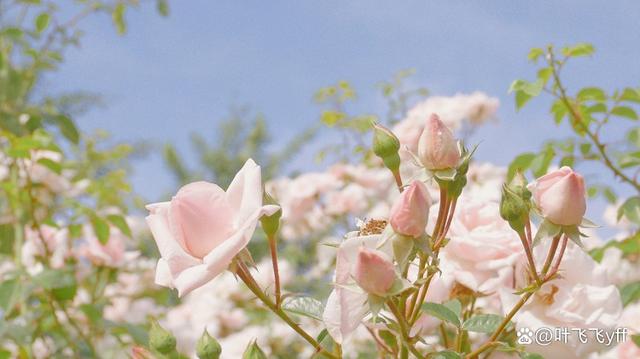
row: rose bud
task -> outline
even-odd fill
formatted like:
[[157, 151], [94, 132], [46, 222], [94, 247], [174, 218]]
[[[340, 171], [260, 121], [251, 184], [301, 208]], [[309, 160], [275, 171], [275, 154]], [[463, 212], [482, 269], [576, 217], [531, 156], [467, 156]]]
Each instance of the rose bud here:
[[383, 126], [376, 123], [373, 127], [373, 152], [383, 160], [385, 166], [393, 171], [399, 170], [400, 160], [398, 152], [400, 148], [400, 144], [399, 140], [390, 130]]
[[357, 284], [368, 293], [384, 297], [393, 285], [396, 278], [396, 275], [393, 263], [384, 252], [377, 250], [368, 248], [363, 246], [359, 250], [357, 258], [352, 271], [352, 275]]
[[209, 335], [206, 329], [205, 329], [201, 337], [197, 342], [196, 347], [196, 354], [199, 359], [217, 359], [221, 356], [222, 349], [219, 343], [216, 339]]
[[167, 330], [162, 327], [156, 320], [152, 320], [151, 325], [149, 332], [149, 346], [153, 349], [163, 354], [166, 354], [171, 352], [175, 349], [176, 345], [176, 338]]
[[544, 218], [558, 225], [577, 225], [581, 223], [586, 210], [585, 187], [583, 177], [568, 167], [564, 166], [539, 178], [534, 182], [526, 187], [532, 192], [534, 200], [541, 212]]
[[427, 223], [431, 201], [427, 188], [421, 181], [414, 180], [409, 187], [404, 190], [394, 204], [391, 210], [390, 217], [390, 224], [394, 231], [399, 234], [416, 238], [424, 234]]
[[424, 167], [430, 170], [437, 170], [450, 168], [454, 168], [458, 165], [461, 155], [458, 144], [450, 130], [442, 123], [436, 114], [432, 114], [428, 120], [424, 129], [419, 139], [418, 148], [418, 156]]

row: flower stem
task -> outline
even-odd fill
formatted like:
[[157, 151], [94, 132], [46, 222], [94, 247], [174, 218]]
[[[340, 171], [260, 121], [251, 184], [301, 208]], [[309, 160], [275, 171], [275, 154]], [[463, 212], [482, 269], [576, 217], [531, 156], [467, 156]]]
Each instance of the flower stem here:
[[531, 272], [538, 286], [541, 286], [541, 281], [538, 275], [529, 239], [526, 236], [522, 231], [518, 232], [518, 233], [525, 251], [529, 266]]
[[392, 171], [397, 187], [400, 193], [402, 193], [404, 189], [403, 182], [400, 174], [399, 169], [398, 170]]
[[281, 308], [281, 288], [280, 281], [278, 260], [277, 253], [277, 245], [275, 235], [269, 235], [268, 239], [271, 255], [274, 276], [275, 292], [275, 301], [276, 307]]
[[279, 317], [286, 323], [304, 339], [315, 348], [316, 352], [329, 358], [335, 359], [339, 359], [339, 357], [327, 351], [309, 334], [298, 325], [261, 290], [253, 278], [248, 269], [242, 262], [238, 261], [237, 263], [238, 267], [236, 273], [239, 277], [255, 295], [259, 299], [275, 314]]
[[[392, 299], [386, 301], [388, 306], [395, 317], [400, 327], [400, 333], [404, 348], [405, 346], [412, 354], [418, 358], [425, 358], [415, 347], [411, 342], [409, 338], [408, 330], [408, 325], [405, 318], [395, 304]], [[401, 351], [401, 358], [403, 357]]]

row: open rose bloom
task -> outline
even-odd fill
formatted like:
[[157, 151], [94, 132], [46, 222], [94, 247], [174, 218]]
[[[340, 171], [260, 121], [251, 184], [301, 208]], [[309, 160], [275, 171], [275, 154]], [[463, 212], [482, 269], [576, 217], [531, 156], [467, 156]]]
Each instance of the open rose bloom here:
[[274, 214], [279, 208], [273, 205], [262, 206], [262, 186], [260, 168], [253, 160], [248, 160], [225, 191], [216, 184], [205, 182], [194, 182], [181, 188], [171, 201], [151, 204], [146, 207], [151, 214], [146, 218], [161, 255], [157, 265], [156, 282], [160, 285], [177, 288], [180, 297], [203, 285], [227, 269], [233, 259], [249, 242], [261, 216]]

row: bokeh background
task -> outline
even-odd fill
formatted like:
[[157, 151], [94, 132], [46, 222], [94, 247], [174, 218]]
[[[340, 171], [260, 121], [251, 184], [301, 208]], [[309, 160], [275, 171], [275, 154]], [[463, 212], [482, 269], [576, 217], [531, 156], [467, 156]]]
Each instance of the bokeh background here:
[[[104, 106], [77, 117], [80, 127], [85, 130], [105, 129], [113, 134], [113, 141], [133, 142], [143, 140], [152, 145], [147, 155], [134, 162], [133, 184], [136, 192], [150, 199], [157, 199], [175, 188], [174, 178], [168, 175], [157, 144], [173, 142], [188, 163], [196, 160], [189, 134], [196, 132], [214, 138], [218, 124], [233, 107], [245, 107], [264, 116], [272, 134], [272, 146], [277, 148], [306, 128], [318, 123], [320, 109], [312, 100], [315, 90], [339, 80], [348, 80], [358, 91], [358, 101], [353, 108], [384, 116], [386, 103], [376, 85], [401, 69], [415, 69], [409, 84], [428, 88], [431, 95], [447, 95], [478, 90], [501, 100], [497, 123], [479, 129], [469, 140], [482, 143], [476, 158], [506, 166], [517, 153], [538, 149], [545, 139], [566, 137], [570, 131], [567, 125], [556, 127], [548, 114], [548, 98], [535, 100], [517, 113], [512, 96], [507, 90], [515, 78], [534, 78], [535, 68], [526, 59], [529, 48], [551, 43], [560, 46], [582, 42], [593, 43], [597, 51], [595, 57], [574, 62], [563, 75], [569, 87], [597, 85], [607, 90], [640, 83], [640, 24], [640, 3], [636, 1], [491, 2], [379, 1], [325, 1], [215, 2], [203, 1], [171, 2], [170, 17], [159, 17], [149, 3], [126, 12], [128, 30], [122, 39], [116, 32], [108, 15], [88, 17], [81, 26], [87, 32], [80, 48], [69, 51], [60, 71], [52, 75], [41, 85], [62, 92], [81, 90], [101, 94]], [[328, 129], [288, 165], [290, 169], [308, 169], [323, 165], [313, 160], [314, 149], [336, 133]], [[608, 182], [610, 175], [594, 172], [587, 175]], [[596, 200], [595, 206], [601, 214], [602, 202]]]

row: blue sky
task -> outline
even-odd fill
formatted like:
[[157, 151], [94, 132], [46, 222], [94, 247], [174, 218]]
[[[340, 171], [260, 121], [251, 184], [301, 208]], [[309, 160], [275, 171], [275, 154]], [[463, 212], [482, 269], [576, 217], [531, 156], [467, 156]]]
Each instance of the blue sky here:
[[[501, 99], [500, 123], [486, 127], [474, 135], [473, 142], [483, 141], [477, 158], [505, 165], [518, 153], [535, 149], [549, 136], [560, 138], [568, 134], [567, 128], [556, 128], [547, 117], [548, 100], [535, 100], [518, 114], [507, 89], [513, 79], [534, 76], [534, 67], [526, 61], [527, 49], [551, 43], [562, 45], [586, 41], [593, 43], [597, 50], [596, 57], [575, 62], [566, 73], [569, 86], [597, 85], [610, 88], [640, 84], [640, 2], [634, 1], [490, 1], [386, 1], [194, 1], [172, 1], [169, 18], [161, 18], [149, 4], [127, 12], [128, 32], [124, 37], [117, 36], [108, 16], [91, 17], [81, 25], [86, 32], [81, 48], [70, 51], [62, 70], [47, 79], [47, 84], [57, 91], [86, 90], [102, 94], [108, 106], [90, 112], [78, 120], [85, 131], [101, 128], [112, 132], [116, 141], [147, 139], [159, 143], [174, 142], [185, 155], [192, 155], [189, 144], [189, 133], [214, 134], [216, 122], [225, 115], [230, 105], [245, 104], [264, 114], [279, 138], [286, 138], [318, 121], [318, 109], [310, 99], [316, 89], [342, 79], [350, 81], [362, 94], [357, 108], [384, 114], [383, 102], [375, 88], [376, 82], [390, 78], [399, 69], [414, 68], [417, 72], [412, 83], [428, 87], [435, 96], [480, 90]], [[135, 163], [134, 183], [136, 190], [150, 199], [155, 199], [175, 186], [157, 154]], [[297, 160], [301, 167], [310, 158], [304, 157]]]

